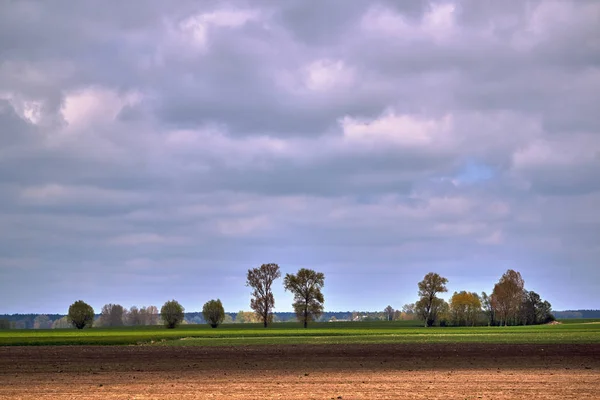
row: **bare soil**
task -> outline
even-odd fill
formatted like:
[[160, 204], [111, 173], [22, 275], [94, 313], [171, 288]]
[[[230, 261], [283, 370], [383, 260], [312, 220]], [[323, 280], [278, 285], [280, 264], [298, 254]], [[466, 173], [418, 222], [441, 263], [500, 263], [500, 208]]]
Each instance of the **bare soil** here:
[[561, 345], [407, 344], [387, 345], [300, 345], [228, 347], [79, 346], [33, 347], [0, 347], [0, 399], [51, 399], [58, 398], [81, 399], [178, 399], [201, 398], [254, 399], [512, 399], [600, 399], [600, 345]]

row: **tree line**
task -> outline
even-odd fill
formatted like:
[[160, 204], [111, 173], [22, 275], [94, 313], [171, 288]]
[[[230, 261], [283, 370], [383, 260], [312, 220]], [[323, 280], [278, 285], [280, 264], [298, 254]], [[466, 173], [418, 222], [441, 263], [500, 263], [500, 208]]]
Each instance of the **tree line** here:
[[416, 303], [405, 305], [402, 312], [389, 306], [384, 311], [390, 321], [398, 318], [402, 314], [414, 315], [424, 322], [424, 326], [468, 326], [483, 325], [496, 326], [544, 324], [555, 320], [550, 303], [542, 299], [540, 295], [533, 291], [526, 290], [524, 280], [519, 272], [509, 269], [502, 276], [495, 285], [491, 295], [466, 291], [454, 292], [448, 303], [438, 295], [447, 292], [448, 279], [432, 272], [425, 275], [424, 279], [418, 283], [418, 292], [419, 298]]
[[[454, 292], [448, 303], [438, 295], [447, 292], [448, 279], [432, 272], [428, 273], [418, 285], [418, 301], [403, 306], [401, 311], [388, 306], [381, 313], [331, 313], [330, 321], [341, 320], [399, 320], [420, 319], [426, 327], [437, 326], [465, 326], [486, 325], [495, 326], [543, 324], [554, 320], [550, 303], [541, 299], [537, 293], [525, 289], [524, 281], [520, 273], [509, 269], [495, 285], [491, 295], [466, 291]], [[103, 306], [100, 315], [96, 320], [93, 307], [79, 299], [70, 306], [67, 316], [51, 322], [47, 316], [37, 316], [33, 327], [42, 328], [65, 327], [69, 325], [79, 329], [94, 326], [109, 327], [162, 324], [169, 328], [174, 328], [185, 322], [185, 308], [174, 299], [164, 303], [160, 310], [155, 306], [125, 308], [118, 304], [107, 304]], [[301, 268], [294, 274], [286, 274], [283, 280], [283, 288], [294, 295], [293, 309], [297, 320], [306, 328], [309, 322], [318, 320], [324, 313], [324, 297], [322, 291], [325, 278], [324, 274], [310, 269]], [[260, 322], [266, 327], [275, 321], [275, 300], [272, 290], [274, 282], [282, 276], [278, 264], [270, 263], [248, 270], [246, 284], [252, 291], [250, 306], [253, 312], [240, 311], [235, 318], [237, 322]], [[215, 328], [224, 322], [233, 322], [232, 314], [226, 314], [220, 299], [212, 299], [205, 303], [202, 309], [202, 320]], [[349, 317], [338, 319], [335, 315]]]
[[[323, 313], [324, 296], [321, 291], [324, 285], [324, 274], [310, 269], [302, 268], [295, 274], [286, 274], [284, 278], [284, 289], [291, 292], [294, 296], [293, 306], [298, 320], [302, 322], [305, 328]], [[272, 289], [274, 281], [282, 276], [278, 264], [270, 263], [248, 270], [246, 285], [252, 289], [251, 307], [257, 320], [265, 327], [274, 321], [273, 309], [276, 305]], [[172, 329], [184, 322], [184, 307], [174, 299], [164, 303], [158, 315], [156, 307], [151, 306], [141, 312], [136, 308], [134, 313], [133, 308], [128, 311], [119, 304], [108, 304], [103, 307], [99, 320], [100, 326], [123, 326], [125, 320], [137, 320], [143, 317], [147, 319], [156, 316], [160, 316], [160, 320], [167, 328]], [[75, 328], [80, 329], [93, 326], [94, 321], [94, 309], [82, 300], [78, 300], [69, 307], [67, 319]], [[212, 299], [205, 303], [202, 310], [203, 319], [214, 328], [218, 327], [225, 319], [226, 315], [220, 299]]]

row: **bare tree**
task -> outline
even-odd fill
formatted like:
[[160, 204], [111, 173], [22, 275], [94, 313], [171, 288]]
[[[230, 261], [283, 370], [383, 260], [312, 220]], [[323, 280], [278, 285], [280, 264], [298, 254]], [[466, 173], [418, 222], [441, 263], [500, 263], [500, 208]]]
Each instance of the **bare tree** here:
[[140, 315], [140, 311], [137, 306], [131, 306], [131, 307], [127, 313], [126, 312], [127, 317], [126, 322], [127, 320], [127, 324], [133, 326], [142, 325], [142, 321]]
[[324, 297], [321, 291], [324, 285], [324, 274], [310, 269], [301, 268], [296, 275], [290, 274], [286, 274], [284, 281], [285, 290], [291, 291], [294, 295], [294, 301], [293, 306], [299, 321], [303, 323], [305, 329], [309, 321], [313, 321], [323, 314], [323, 308]]
[[411, 304], [407, 304], [403, 305], [402, 310], [403, 313], [408, 314], [414, 314], [415, 312], [415, 304], [413, 303], [409, 303]]
[[157, 324], [159, 320], [159, 312], [157, 307], [153, 305], [151, 305], [146, 308], [147, 315], [148, 317], [147, 324], [150, 325], [157, 325]]
[[121, 305], [117, 304], [112, 304], [110, 303], [103, 306], [101, 311], [100, 320], [100, 325], [106, 327], [123, 326], [123, 321], [124, 309]]
[[435, 300], [439, 300], [436, 295], [442, 292], [447, 292], [446, 284], [448, 280], [436, 273], [431, 272], [426, 275], [422, 281], [418, 283], [420, 300], [417, 302], [416, 306], [420, 311], [421, 318], [423, 318], [426, 326], [432, 326], [436, 322], [439, 309], [442, 303]]
[[47, 315], [37, 315], [33, 323], [33, 329], [50, 329], [52, 326], [52, 322]]
[[271, 288], [272, 288], [273, 281], [281, 276], [279, 266], [273, 263], [264, 264], [259, 268], [249, 269], [247, 275], [247, 280], [246, 285], [253, 288], [251, 303], [251, 307], [263, 322], [265, 329], [272, 320], [272, 309], [274, 308], [275, 302]]

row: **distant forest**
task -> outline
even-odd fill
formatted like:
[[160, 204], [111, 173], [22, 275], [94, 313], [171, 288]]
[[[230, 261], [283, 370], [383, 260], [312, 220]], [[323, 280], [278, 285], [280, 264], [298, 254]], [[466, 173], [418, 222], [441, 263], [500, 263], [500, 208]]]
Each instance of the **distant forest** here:
[[557, 319], [583, 319], [596, 318], [600, 318], [600, 310], [567, 310], [563, 311], [557, 311], [553, 312]]
[[[0, 314], [0, 321], [4, 320], [10, 323], [12, 328], [19, 329], [34, 329], [58, 327], [63, 328], [71, 327], [69, 324], [58, 324], [57, 321], [65, 322], [66, 314], [43, 314], [46, 318], [39, 318], [40, 314]], [[384, 312], [363, 311], [340, 311], [338, 312], [324, 312], [318, 321], [365, 321], [386, 320]], [[577, 319], [600, 318], [600, 310], [566, 310], [553, 312], [557, 319]], [[238, 323], [257, 322], [250, 319], [246, 320], [241, 317], [246, 317], [254, 313], [248, 312], [227, 312], [226, 322], [233, 323]], [[297, 321], [295, 312], [274, 312], [274, 322], [293, 322]], [[189, 324], [202, 324], [206, 322], [203, 317], [201, 312], [187, 312], [185, 315], [185, 321]], [[96, 318], [100, 318], [100, 314], [96, 314]], [[43, 327], [40, 322], [43, 319]]]

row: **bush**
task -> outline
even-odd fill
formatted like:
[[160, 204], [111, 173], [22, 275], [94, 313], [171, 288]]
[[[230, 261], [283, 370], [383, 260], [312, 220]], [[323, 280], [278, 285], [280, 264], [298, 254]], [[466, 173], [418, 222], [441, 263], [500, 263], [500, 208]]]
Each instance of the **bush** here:
[[161, 318], [164, 324], [168, 329], [172, 329], [176, 327], [183, 322], [184, 318], [184, 307], [175, 300], [171, 300], [164, 303], [161, 309]]
[[92, 307], [86, 303], [80, 300], [72, 304], [69, 308], [67, 317], [69, 322], [77, 329], [82, 329], [87, 326], [90, 327], [92, 326], [94, 318], [94, 311]]
[[225, 312], [222, 304], [219, 298], [216, 300], [211, 300], [204, 304], [202, 312], [204, 319], [210, 324], [212, 328], [216, 328], [220, 324], [222, 323], [225, 317]]

